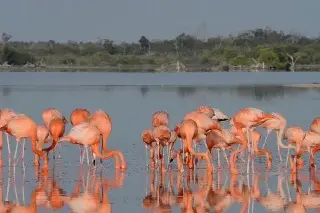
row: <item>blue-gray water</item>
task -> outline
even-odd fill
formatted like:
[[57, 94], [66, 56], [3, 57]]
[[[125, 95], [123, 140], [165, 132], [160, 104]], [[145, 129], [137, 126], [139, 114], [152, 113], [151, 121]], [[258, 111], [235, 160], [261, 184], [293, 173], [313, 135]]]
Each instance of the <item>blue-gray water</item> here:
[[[279, 112], [287, 119], [288, 125], [298, 125], [307, 130], [312, 120], [319, 115], [320, 97], [320, 88], [300, 88], [284, 87], [280, 84], [312, 83], [320, 80], [320, 74], [316, 73], [190, 73], [168, 74], [164, 73], [150, 74], [85, 73], [0, 73], [0, 108], [10, 108], [30, 116], [38, 123], [42, 123], [41, 114], [46, 107], [54, 107], [60, 109], [68, 118], [73, 109], [81, 107], [93, 112], [98, 109], [103, 109], [111, 116], [113, 128], [108, 144], [111, 149], [118, 149], [122, 151], [127, 159], [128, 169], [124, 174], [124, 180], [121, 187], [108, 189], [109, 199], [112, 206], [112, 212], [153, 212], [143, 207], [143, 200], [146, 196], [146, 183], [150, 189], [150, 176], [145, 169], [145, 156], [144, 147], [140, 138], [141, 131], [151, 125], [151, 114], [158, 110], [167, 110], [170, 114], [170, 124], [171, 128], [181, 120], [186, 112], [190, 111], [201, 105], [210, 105], [221, 110], [231, 116], [238, 110], [245, 107], [255, 107], [270, 112]], [[50, 167], [55, 169], [55, 178], [57, 185], [65, 191], [65, 195], [71, 196], [78, 181], [82, 176], [79, 172], [79, 147], [64, 143], [60, 154], [62, 159], [50, 160]], [[32, 164], [33, 155], [31, 151], [29, 140], [26, 142], [26, 170], [24, 187], [26, 204], [30, 204], [31, 194], [37, 185]], [[276, 192], [277, 188], [277, 175], [279, 171], [279, 163], [276, 152], [275, 132], [269, 137], [267, 148], [271, 150], [274, 158], [273, 167], [268, 181], [271, 191]], [[4, 138], [3, 156], [5, 165], [2, 169], [3, 193], [3, 202], [6, 198], [6, 189], [8, 180], [7, 153], [6, 139]], [[113, 160], [104, 161], [102, 180], [114, 181]], [[19, 203], [22, 204], [22, 174], [20, 166], [16, 172], [17, 193], [19, 197]], [[238, 200], [233, 202], [226, 212], [240, 212], [241, 204]], [[261, 175], [259, 182], [262, 197], [267, 195], [266, 188], [264, 183], [268, 178]], [[284, 177], [283, 188], [287, 195], [288, 170], [281, 168], [281, 173]], [[255, 201], [253, 212], [265, 212], [268, 211]], [[15, 203], [14, 183], [9, 192], [9, 200]], [[171, 212], [181, 212], [179, 205], [171, 203]], [[295, 202], [296, 193], [292, 185], [288, 184], [291, 191], [291, 199]], [[66, 203], [57, 212], [71, 212], [69, 207]], [[52, 211], [42, 206], [37, 207], [39, 212], [48, 212]], [[308, 182], [302, 181], [304, 192], [307, 192]], [[199, 188], [193, 183], [194, 199]], [[304, 176], [308, 177], [307, 166], [302, 171]], [[10, 138], [12, 152], [16, 143]], [[225, 174], [229, 178], [225, 187], [229, 187], [230, 174]], [[49, 172], [49, 178], [52, 177], [52, 168]], [[176, 187], [177, 183], [176, 178], [172, 185]], [[259, 130], [264, 136], [266, 130]], [[184, 177], [186, 190], [187, 177]], [[226, 165], [221, 154], [222, 163]], [[66, 131], [70, 130], [69, 123]], [[285, 156], [286, 150], [281, 152]], [[97, 178], [101, 175], [97, 171]], [[167, 181], [163, 187], [167, 188]], [[158, 186], [160, 177], [158, 173]], [[178, 141], [177, 147], [181, 146]], [[217, 177], [214, 175], [215, 183]], [[173, 171], [174, 176], [178, 175]], [[222, 177], [223, 182], [226, 178]]]

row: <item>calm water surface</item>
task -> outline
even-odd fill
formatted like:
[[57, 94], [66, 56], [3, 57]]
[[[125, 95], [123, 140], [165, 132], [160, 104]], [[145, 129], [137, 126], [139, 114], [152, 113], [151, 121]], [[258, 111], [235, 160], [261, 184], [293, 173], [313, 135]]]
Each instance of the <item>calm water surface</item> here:
[[[156, 205], [159, 212], [182, 212], [183, 201], [194, 199], [193, 205], [194, 210], [204, 204], [212, 213], [219, 208], [218, 201], [231, 199], [231, 203], [225, 212], [240, 212], [245, 199], [245, 194], [247, 181], [246, 176], [232, 177], [224, 170], [208, 178], [200, 168], [195, 175], [186, 173], [181, 177], [175, 170], [175, 163], [173, 163], [173, 171], [163, 176], [146, 171], [144, 147], [140, 138], [141, 130], [150, 126], [152, 112], [163, 109], [170, 113], [170, 124], [171, 128], [182, 119], [185, 113], [194, 109], [200, 105], [211, 105], [231, 116], [241, 108], [250, 106], [273, 112], [278, 112], [285, 116], [289, 125], [298, 125], [307, 130], [312, 120], [319, 115], [320, 97], [320, 88], [288, 88], [280, 84], [309, 83], [320, 81], [320, 73], [224, 73], [148, 74], [84, 73], [0, 73], [0, 108], [10, 108], [31, 116], [37, 123], [42, 123], [41, 114], [46, 107], [58, 107], [68, 118], [72, 110], [79, 107], [86, 108], [92, 112], [98, 109], [102, 109], [108, 112], [112, 118], [113, 129], [108, 144], [111, 149], [120, 149], [127, 158], [128, 170], [122, 174], [113, 170], [114, 163], [111, 159], [105, 161], [102, 168], [97, 167], [94, 175], [87, 176], [87, 165], [79, 167], [79, 147], [64, 143], [60, 152], [61, 159], [50, 160], [51, 169], [47, 180], [39, 179], [32, 164], [33, 157], [29, 141], [26, 142], [25, 176], [21, 164], [16, 169], [15, 179], [9, 175], [9, 167], [6, 159], [2, 170], [2, 201], [9, 201], [23, 205], [37, 204], [38, 212], [50, 212], [54, 210], [61, 212], [70, 212], [71, 200], [82, 194], [85, 188], [94, 196], [93, 190], [100, 191], [96, 198], [103, 201], [101, 207], [112, 206], [112, 212], [155, 212]], [[291, 184], [289, 172], [280, 165], [276, 154], [275, 135], [273, 132], [268, 139], [267, 148], [272, 151], [274, 160], [272, 171], [265, 173], [263, 167], [263, 159], [257, 159], [259, 174], [255, 176], [258, 186], [255, 191], [255, 201], [247, 205], [251, 212], [265, 212], [269, 211], [262, 204], [270, 197], [282, 189], [286, 200], [296, 202], [297, 191], [295, 185]], [[301, 171], [300, 179], [304, 196], [308, 191], [309, 184], [308, 180], [309, 174], [307, 167]], [[59, 203], [54, 198], [54, 193], [64, 195], [65, 203]], [[99, 205], [87, 198], [74, 206], [79, 207], [85, 201], [86, 205]], [[238, 198], [230, 199], [229, 192], [232, 188], [239, 194]], [[7, 146], [4, 139], [3, 159], [7, 158]], [[16, 143], [10, 137], [12, 153]], [[239, 186], [233, 188], [231, 182], [236, 179]], [[46, 185], [45, 189], [35, 193], [36, 189]], [[226, 168], [226, 164], [221, 154], [222, 163]], [[307, 206], [309, 212], [315, 212]], [[261, 130], [263, 137], [266, 131]], [[57, 202], [49, 202], [51, 198]], [[179, 141], [175, 147], [180, 147]], [[69, 123], [66, 131], [70, 130]], [[286, 150], [281, 152], [285, 156]], [[108, 199], [101, 194], [108, 195]], [[279, 196], [274, 200], [280, 200]]]

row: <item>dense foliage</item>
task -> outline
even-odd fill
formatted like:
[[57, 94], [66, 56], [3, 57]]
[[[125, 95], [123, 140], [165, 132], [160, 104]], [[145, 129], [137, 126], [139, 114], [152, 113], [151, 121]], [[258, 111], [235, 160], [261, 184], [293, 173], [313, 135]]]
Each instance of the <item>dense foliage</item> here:
[[196, 67], [193, 69], [198, 69], [203, 66], [206, 69], [213, 67], [233, 67], [250, 67], [261, 68], [262, 64], [267, 69], [274, 69], [289, 70], [292, 63], [297, 59], [296, 65], [316, 65], [320, 64], [320, 37], [316, 38], [311, 38], [297, 34], [280, 32], [267, 28], [261, 29], [249, 30], [236, 35], [213, 37], [206, 40], [200, 40], [187, 34], [183, 33], [171, 40], [150, 40], [143, 35], [136, 43], [126, 43], [116, 44], [112, 41], [107, 39], [99, 39], [95, 42], [80, 42], [70, 41], [66, 43], [59, 43], [52, 40], [35, 42], [10, 41], [11, 36], [5, 33], [2, 34], [2, 41], [0, 49], [0, 64], [5, 63], [15, 65], [35, 64], [37, 66], [56, 66], [60, 65], [81, 66], [92, 66], [149, 65], [155, 67], [159, 67], [171, 64], [175, 64], [178, 61], [186, 67]]

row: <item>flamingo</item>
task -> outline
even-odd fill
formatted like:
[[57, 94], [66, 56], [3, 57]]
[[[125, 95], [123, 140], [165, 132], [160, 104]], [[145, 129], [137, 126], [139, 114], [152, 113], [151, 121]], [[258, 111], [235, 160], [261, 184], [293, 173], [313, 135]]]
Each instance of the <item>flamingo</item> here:
[[[104, 155], [99, 152], [100, 132], [100, 130], [95, 126], [91, 124], [87, 123], [80, 123], [72, 128], [68, 134], [68, 135], [61, 138], [60, 138], [59, 142], [65, 141], [74, 144], [78, 144], [83, 145], [86, 149], [87, 159], [88, 165], [89, 163], [89, 159], [88, 152], [87, 148], [90, 146], [94, 154], [100, 158], [105, 159], [112, 157], [115, 157], [116, 161], [116, 168], [126, 169], [126, 164], [125, 159], [123, 155], [120, 151], [116, 150], [110, 151]], [[118, 160], [115, 156], [119, 156], [121, 162], [118, 162]]]
[[[220, 130], [213, 130], [207, 134], [206, 140], [206, 144], [208, 148], [209, 151], [211, 152], [212, 149], [221, 149], [224, 151], [224, 155], [227, 163], [229, 164], [228, 158], [225, 150], [228, 149], [232, 149], [232, 145], [235, 143], [239, 143], [239, 140], [241, 140], [237, 138], [232, 134], [226, 130], [224, 129]], [[220, 169], [220, 159], [218, 154], [218, 165]]]
[[[155, 141], [154, 137], [153, 139], [152, 129], [145, 129], [142, 131], [141, 138], [145, 145], [145, 152], [146, 160], [148, 159], [148, 148], [149, 146], [150, 148]], [[154, 161], [153, 163], [153, 158], [151, 158], [151, 167], [154, 168], [155, 166]], [[146, 161], [146, 163], [148, 168], [148, 164]]]
[[286, 163], [288, 163], [289, 156], [289, 152], [291, 148], [296, 149], [296, 155], [298, 156], [297, 161], [298, 165], [301, 166], [303, 165], [303, 162], [301, 158], [300, 157], [302, 144], [304, 139], [306, 136], [306, 134], [303, 129], [298, 126], [289, 126], [285, 131], [284, 135], [284, 139], [286, 139], [288, 143], [288, 145], [286, 146], [280, 143], [280, 147], [283, 148], [287, 148], [288, 150], [287, 155], [287, 159]]
[[282, 162], [282, 160], [280, 148], [280, 144], [283, 139], [285, 129], [287, 122], [285, 118], [281, 115], [278, 113], [274, 113], [274, 112], [270, 114], [274, 116], [274, 118], [268, 120], [260, 125], [260, 127], [264, 128], [268, 131], [267, 132], [264, 143], [263, 142], [262, 148], [264, 148], [266, 144], [268, 136], [273, 130], [276, 132], [277, 137], [277, 141], [278, 153], [280, 161]]
[[[38, 150], [42, 150], [43, 149], [43, 145], [44, 143], [48, 143], [51, 139], [52, 140], [49, 136], [49, 130], [43, 125], [37, 125], [37, 139], [38, 137], [37, 148]], [[34, 154], [34, 163], [35, 165], [39, 165], [39, 156], [36, 154]]]
[[[56, 145], [58, 140], [64, 135], [65, 129], [65, 123], [62, 119], [58, 118], [55, 118], [51, 120], [49, 124], [49, 130], [50, 134], [52, 137], [52, 143], [49, 147], [42, 150], [43, 151], [47, 152], [47, 154], [52, 150], [54, 149]], [[55, 156], [52, 157], [55, 158]]]
[[[163, 146], [168, 145], [168, 159], [170, 155], [170, 150], [171, 150], [174, 143], [170, 143], [171, 147], [169, 147], [169, 142], [171, 138], [171, 131], [167, 126], [163, 125], [160, 125], [153, 128], [152, 133], [153, 138], [156, 142], [158, 145], [158, 156], [160, 156], [160, 148], [165, 147]], [[164, 163], [164, 161], [162, 149], [161, 150], [161, 164], [162, 172], [165, 172]], [[173, 139], [175, 139], [174, 136]]]
[[[55, 128], [58, 129], [63, 128], [61, 123], [63, 122], [64, 124], [68, 122], [62, 112], [55, 108], [46, 108], [42, 113], [42, 118], [47, 129], [49, 129], [50, 134], [51, 134], [50, 129], [50, 125], [51, 121], [55, 119], [60, 119], [62, 122], [55, 121], [55, 122], [54, 126], [60, 126], [58, 127], [51, 127], [51, 128]], [[56, 142], [53, 141], [49, 151], [50, 151], [55, 148]], [[60, 135], [62, 131], [61, 129], [59, 132], [55, 132], [56, 135]], [[55, 158], [55, 155], [52, 157]], [[46, 150], [48, 150], [47, 148]]]
[[[107, 113], [100, 109], [99, 108], [90, 118], [89, 123], [95, 126], [99, 129], [100, 133], [102, 136], [102, 141], [101, 146], [104, 153], [108, 153], [109, 151], [107, 147], [107, 142], [112, 130], [112, 123], [111, 118]], [[93, 163], [95, 166], [95, 155], [93, 155], [94, 157]], [[100, 163], [102, 164], [102, 159], [100, 159]]]
[[180, 136], [183, 141], [184, 146], [184, 150], [188, 149], [187, 150], [190, 155], [200, 159], [203, 158], [207, 161], [207, 168], [209, 173], [211, 173], [213, 172], [213, 168], [211, 163], [210, 162], [210, 158], [208, 152], [206, 154], [202, 153], [195, 153], [192, 146], [193, 141], [198, 135], [198, 128], [197, 124], [194, 120], [188, 119], [187, 120], [183, 120], [181, 124], [175, 128], [175, 132]]
[[[11, 151], [9, 139], [9, 135], [6, 130], [6, 126], [11, 119], [17, 115], [17, 113], [13, 110], [11, 109], [5, 108], [0, 110], [0, 132], [1, 150], [2, 148], [2, 132], [5, 132], [7, 141], [8, 149], [8, 156], [10, 162], [11, 156]], [[2, 151], [1, 154], [2, 155]], [[2, 160], [2, 156], [1, 157]]]
[[[87, 109], [81, 108], [77, 108], [71, 112], [70, 118], [70, 122], [72, 126], [74, 126], [84, 122], [89, 122], [91, 114], [90, 113]], [[83, 161], [82, 159], [83, 152], [82, 147], [83, 146], [79, 145], [80, 151], [80, 163], [84, 162]]]
[[[21, 114], [20, 114], [10, 120], [6, 128], [8, 133], [16, 138], [17, 143], [14, 158], [16, 162], [16, 157], [18, 146], [19, 143], [22, 138], [30, 138], [31, 140], [31, 145], [32, 151], [41, 157], [44, 161], [44, 168], [45, 170], [48, 166], [48, 159], [46, 155], [38, 150], [37, 151], [36, 144], [38, 139], [37, 138], [37, 126], [35, 122], [32, 119], [25, 115]], [[24, 148], [23, 146], [22, 157], [23, 158], [24, 156]], [[17, 162], [14, 163], [17, 164]]]
[[[255, 153], [251, 151], [253, 147], [251, 146], [253, 146], [250, 141], [249, 132], [253, 130], [255, 127], [259, 126], [263, 123], [270, 119], [274, 119], [274, 116], [259, 109], [253, 108], [244, 108], [235, 113], [233, 117], [230, 122], [232, 126], [232, 130], [234, 134], [237, 133], [241, 139], [247, 141], [248, 145], [248, 155], [247, 170], [247, 174], [249, 174], [250, 155], [251, 153], [251, 158], [253, 159], [253, 154]], [[245, 128], [246, 133], [247, 137], [246, 138], [243, 132], [243, 128]], [[252, 169], [254, 169], [253, 165], [253, 161], [252, 162]]]

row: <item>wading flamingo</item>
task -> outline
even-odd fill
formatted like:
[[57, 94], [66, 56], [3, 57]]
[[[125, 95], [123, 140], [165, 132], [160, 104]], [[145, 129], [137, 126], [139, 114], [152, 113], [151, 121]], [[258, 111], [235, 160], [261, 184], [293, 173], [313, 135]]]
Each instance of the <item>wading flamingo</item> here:
[[[55, 118], [51, 120], [49, 124], [49, 132], [52, 137], [52, 143], [49, 147], [42, 150], [43, 151], [47, 152], [47, 154], [52, 150], [54, 149], [59, 139], [60, 138], [64, 135], [65, 129], [65, 123], [62, 119], [58, 118]], [[55, 158], [55, 156], [52, 157]]]
[[[151, 151], [152, 145], [155, 141], [153, 137], [152, 130], [153, 129], [145, 129], [142, 131], [141, 138], [142, 140], [145, 145], [145, 149], [146, 163], [147, 168], [148, 166], [148, 147], [150, 147], [150, 151]], [[150, 162], [151, 168], [155, 168], [154, 158], [150, 158]]]
[[[249, 174], [250, 157], [249, 157], [251, 154], [251, 159], [253, 159], [254, 153], [252, 150], [253, 146], [250, 141], [249, 132], [252, 131], [255, 127], [259, 126], [263, 123], [270, 119], [274, 119], [274, 116], [259, 109], [253, 108], [244, 108], [235, 113], [235, 114], [231, 120], [230, 123], [234, 132], [231, 133], [239, 135], [241, 140], [246, 139], [247, 139], [248, 147], [248, 157], [247, 170], [247, 174]], [[245, 128], [247, 137], [245, 137], [245, 135], [242, 129]], [[252, 169], [254, 169], [253, 165], [254, 165], [252, 160]]]
[[[100, 158], [105, 159], [107, 159], [111, 157], [115, 157], [116, 161], [116, 168], [126, 169], [126, 164], [125, 159], [123, 155], [120, 151], [117, 150], [109, 151], [105, 154], [104, 155], [99, 152], [100, 136], [100, 130], [95, 126], [91, 124], [87, 123], [82, 123], [73, 127], [70, 131], [67, 136], [60, 138], [59, 142], [66, 141], [75, 144], [83, 145], [86, 149], [87, 159], [89, 164], [89, 155], [87, 147], [90, 146], [94, 154]], [[116, 156], [120, 158], [121, 162], [119, 162]]]
[[[62, 120], [63, 123], [68, 123], [65, 117], [62, 112], [55, 108], [46, 108], [42, 113], [42, 118], [46, 127], [49, 131], [50, 135], [53, 137], [51, 134], [50, 129], [50, 125], [51, 121], [58, 118], [58, 119]], [[51, 147], [50, 145], [50, 150], [54, 149], [55, 147], [54, 142], [53, 140]], [[60, 126], [61, 129], [61, 124], [58, 124], [58, 123], [56, 120], [54, 126]], [[53, 158], [55, 158], [55, 154], [53, 154]], [[59, 134], [58, 132], [54, 134]], [[54, 128], [56, 127], [51, 127]], [[60, 121], [59, 123], [61, 123]]]
[[[37, 150], [42, 151], [44, 142], [45, 143], [47, 143], [52, 140], [49, 136], [49, 130], [43, 125], [37, 125], [37, 136], [38, 140], [37, 145]], [[39, 165], [39, 156], [36, 154], [34, 154], [34, 163], [35, 165]]]
[[[5, 108], [4, 109], [0, 109], [0, 143], [1, 141], [0, 147], [1, 151], [3, 146], [2, 140], [3, 140], [2, 132], [5, 132], [7, 141], [8, 151], [8, 157], [10, 162], [11, 158], [11, 150], [10, 146], [9, 135], [6, 131], [6, 126], [11, 119], [17, 115], [18, 114], [11, 109]], [[0, 152], [1, 157], [0, 159], [2, 159], [2, 152]]]
[[277, 140], [278, 155], [281, 162], [282, 162], [281, 152], [280, 149], [280, 145], [283, 139], [284, 133], [286, 126], [287, 122], [285, 118], [281, 115], [278, 113], [273, 113], [275, 112], [271, 113], [274, 117], [274, 118], [268, 120], [260, 125], [260, 127], [264, 128], [268, 131], [267, 132], [264, 143], [263, 142], [262, 148], [264, 148], [266, 144], [268, 136], [273, 130], [276, 132]]
[[[7, 125], [7, 131], [8, 133], [16, 138], [17, 143], [14, 157], [15, 161], [16, 161], [16, 157], [18, 146], [19, 143], [22, 138], [30, 138], [31, 140], [31, 145], [32, 151], [41, 157], [44, 161], [44, 168], [48, 168], [48, 160], [47, 156], [36, 148], [37, 138], [37, 126], [35, 122], [32, 119], [25, 115], [19, 114], [21, 115], [18, 115], [12, 119], [11, 119]], [[23, 146], [22, 155], [22, 160], [24, 157], [24, 148]]]
[[297, 161], [297, 163], [299, 167], [303, 166], [303, 161], [301, 158], [301, 149], [303, 141], [306, 136], [306, 135], [303, 129], [298, 126], [290, 126], [285, 130], [284, 139], [286, 139], [288, 143], [288, 145], [286, 146], [281, 143], [280, 144], [281, 148], [287, 148], [288, 150], [287, 155], [287, 159], [286, 163], [288, 163], [289, 157], [289, 153], [290, 149], [296, 149]]
[[[228, 158], [225, 150], [228, 149], [233, 149], [232, 146], [233, 144], [237, 143], [241, 143], [239, 139], [232, 134], [227, 131], [228, 130], [223, 129], [221, 130], [213, 130], [207, 134], [206, 141], [207, 147], [211, 154], [213, 148], [214, 149], [221, 149], [224, 151], [224, 155], [227, 163], [229, 164]], [[218, 154], [218, 168], [220, 168], [220, 158]]]
[[[77, 108], [71, 112], [70, 118], [70, 122], [72, 126], [74, 126], [84, 122], [89, 122], [91, 114], [90, 113], [87, 109], [81, 108]], [[81, 165], [83, 161], [83, 152], [82, 148], [84, 148], [80, 145], [79, 144], [80, 152], [80, 161]]]
[[[154, 128], [158, 126], [162, 126], [161, 125], [169, 127], [169, 118], [170, 118], [169, 114], [165, 111], [155, 111], [157, 112], [153, 113], [151, 121], [152, 127], [153, 128]], [[158, 150], [160, 149], [160, 145], [157, 141]], [[159, 159], [159, 153], [158, 151], [158, 155], [157, 159]]]
[[[163, 154], [163, 147], [166, 146], [168, 147], [168, 161], [169, 163], [170, 152], [172, 149], [174, 144], [174, 140], [173, 142], [171, 141], [170, 143], [170, 139], [176, 140], [175, 139], [177, 138], [173, 137], [175, 136], [171, 137], [171, 134], [177, 135], [173, 132], [172, 134], [172, 132], [167, 126], [163, 125], [156, 126], [158, 127], [153, 128], [152, 133], [153, 138], [156, 142], [158, 144], [158, 154], [159, 158], [161, 154], [161, 156], [161, 171], [163, 172], [167, 171], [165, 169]], [[170, 148], [169, 146], [170, 144]], [[160, 155], [160, 151], [161, 153]], [[161, 150], [160, 149], [161, 147]]]
[[183, 141], [184, 146], [184, 150], [188, 150], [187, 151], [192, 157], [201, 158], [205, 159], [207, 162], [207, 169], [209, 173], [212, 173], [213, 172], [213, 168], [212, 166], [210, 157], [209, 152], [203, 153], [196, 153], [194, 152], [192, 144], [193, 144], [193, 140], [196, 139], [196, 138], [198, 134], [198, 130], [197, 123], [193, 120], [189, 119], [187, 120], [183, 120], [181, 124], [175, 128], [175, 132], [180, 136]]
[[[99, 108], [90, 118], [89, 123], [97, 127], [99, 130], [102, 137], [102, 141], [101, 146], [104, 153], [108, 153], [109, 151], [107, 147], [107, 142], [112, 130], [112, 122], [111, 118], [107, 113], [100, 109]], [[95, 166], [95, 155], [93, 155], [94, 157], [93, 163]], [[102, 163], [102, 159], [100, 159], [101, 164]]]

